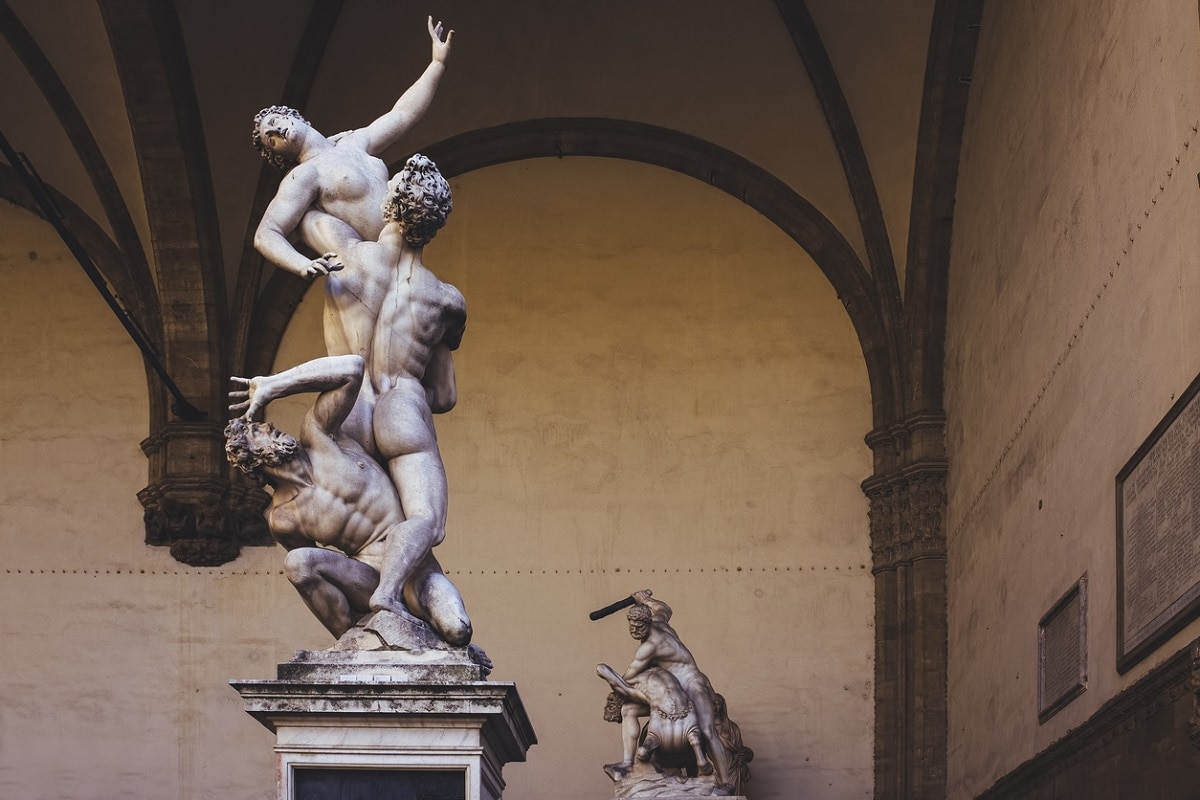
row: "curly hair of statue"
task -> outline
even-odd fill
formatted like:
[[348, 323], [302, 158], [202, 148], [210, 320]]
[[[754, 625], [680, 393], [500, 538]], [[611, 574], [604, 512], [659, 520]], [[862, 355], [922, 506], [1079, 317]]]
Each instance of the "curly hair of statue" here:
[[262, 158], [275, 167], [285, 170], [289, 169], [297, 163], [295, 160], [287, 158], [270, 150], [262, 141], [261, 130], [261, 124], [268, 116], [279, 115], [294, 118], [310, 126], [308, 121], [300, 112], [288, 106], [280, 105], [274, 105], [263, 109], [255, 115], [253, 123], [252, 142]]
[[449, 184], [431, 159], [419, 153], [411, 156], [393, 181], [382, 205], [384, 222], [402, 222], [404, 242], [413, 247], [422, 247], [434, 238], [438, 230], [445, 225], [446, 220], [453, 207]]
[[247, 422], [241, 418], [236, 418], [228, 422], [224, 432], [226, 443], [225, 449], [229, 463], [248, 475], [258, 475], [258, 468], [265, 464], [271, 466], [279, 466], [294, 457], [299, 452], [299, 442], [285, 433], [282, 439], [273, 438], [267, 447], [256, 446], [249, 440], [249, 434], [254, 431], [264, 429], [273, 435], [277, 430], [272, 423]]

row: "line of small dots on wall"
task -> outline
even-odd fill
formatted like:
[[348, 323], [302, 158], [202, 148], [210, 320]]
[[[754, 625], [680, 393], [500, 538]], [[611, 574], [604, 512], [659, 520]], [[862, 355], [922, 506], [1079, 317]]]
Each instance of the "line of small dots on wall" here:
[[1185, 153], [1189, 150], [1191, 138], [1200, 132], [1200, 120], [1190, 126], [1191, 136], [1182, 142], [1171, 163], [1160, 175], [1157, 190], [1143, 208], [1142, 212], [1131, 221], [1132, 231], [1128, 236], [1119, 256], [1114, 259], [1100, 285], [1094, 294], [1087, 309], [1083, 311], [1074, 330], [1042, 383], [1041, 387], [990, 470], [955, 529], [950, 534], [948, 538], [953, 540], [964, 530], [971, 519], [977, 506], [985, 495], [1009, 454], [1017, 443], [1025, 427], [1045, 395], [1051, 383], [1077, 343], [1090, 317], [1105, 294], [1109, 284], [1117, 273], [1130, 259], [1129, 253], [1136, 241], [1144, 223], [1148, 220], [1173, 177], [1180, 172], [1179, 166]]
[[[499, 570], [445, 570], [446, 575], [545, 575], [622, 574], [729, 573], [749, 573], [834, 572], [848, 574], [869, 572], [868, 565], [860, 564], [856, 566], [821, 565], [770, 567], [749, 567], [645, 568], [557, 569]], [[61, 569], [5, 568], [5, 574], [29, 576], [42, 575], [121, 575], [125, 576], [144, 575], [260, 576], [284, 574], [282, 570], [235, 570], [213, 569], [176, 570], [116, 569]]]

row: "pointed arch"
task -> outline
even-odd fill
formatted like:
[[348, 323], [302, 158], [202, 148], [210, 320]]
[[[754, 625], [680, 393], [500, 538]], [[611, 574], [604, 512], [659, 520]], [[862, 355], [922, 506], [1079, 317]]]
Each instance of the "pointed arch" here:
[[893, 388], [896, 393], [889, 401], [893, 406], [892, 419], [904, 417], [903, 371], [905, 363], [901, 353], [902, 344], [898, 332], [903, 312], [894, 256], [873, 176], [851, 111], [823, 41], [805, 2], [776, 1], [776, 6], [795, 44], [816, 95], [837, 150], [857, 215], [866, 248], [870, 270], [879, 294], [881, 311], [887, 329], [891, 360], [899, 374]]
[[[600, 118], [547, 118], [513, 123], [461, 134], [420, 149], [436, 161], [444, 175], [452, 177], [489, 166], [532, 158], [577, 156], [616, 158], [650, 164], [691, 176], [746, 203], [775, 224], [807, 252], [833, 286], [849, 314], [866, 361], [875, 421], [890, 420], [894, 411], [891, 401], [897, 387], [897, 371], [879, 296], [873, 280], [841, 232], [813, 205], [772, 174], [727, 149], [681, 132], [637, 122]], [[276, 272], [259, 298], [251, 327], [246, 358], [249, 375], [269, 372], [287, 322], [309, 285], [303, 280]]]
[[[53, 186], [46, 185], [47, 192], [62, 215], [62, 219], [78, 239], [115, 294], [121, 298], [136, 297], [137, 283], [128, 270], [125, 254], [90, 215]], [[44, 218], [40, 207], [16, 171], [6, 164], [0, 164], [0, 199], [26, 210], [40, 218]], [[151, 420], [163, 417], [166, 413], [166, 398], [162, 392], [151, 390], [161, 383], [150, 365], [146, 364], [149, 412]]]
[[102, 0], [99, 4], [124, 94], [127, 113], [137, 152], [153, 247], [160, 302], [165, 309], [163, 336], [166, 365], [185, 395], [214, 420], [224, 416], [220, 403], [224, 381], [225, 288], [214, 194], [201, 120], [182, 34], [173, 6], [148, 0]]
[[[158, 346], [162, 345], [161, 317], [158, 300], [144, 247], [112, 171], [81, 111], [44, 52], [5, 0], [0, 0], [0, 32], [20, 59], [63, 128], [87, 174], [115, 237], [119, 259], [107, 259], [106, 279], [113, 285], [122, 284], [121, 293], [138, 319], [148, 337]], [[122, 280], [116, 274], [118, 270], [126, 274], [130, 280]], [[89, 237], [95, 245], [97, 239], [89, 233]], [[107, 244], [114, 243], [105, 236]], [[89, 216], [86, 223], [94, 223]]]

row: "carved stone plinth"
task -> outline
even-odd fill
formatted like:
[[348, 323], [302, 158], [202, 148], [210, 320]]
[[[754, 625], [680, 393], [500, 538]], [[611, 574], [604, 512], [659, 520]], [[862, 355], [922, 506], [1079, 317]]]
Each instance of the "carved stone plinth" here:
[[279, 665], [278, 679], [230, 682], [243, 698], [246, 711], [276, 734], [277, 800], [303, 800], [306, 785], [311, 785], [315, 796], [326, 790], [323, 782], [364, 783], [377, 787], [378, 796], [404, 796], [402, 786], [435, 778], [463, 786], [463, 800], [500, 800], [504, 786], [501, 768], [510, 761], [523, 761], [536, 738], [514, 684], [483, 680], [484, 670], [464, 654], [347, 651], [302, 651], [290, 662]]
[[629, 775], [614, 782], [614, 800], [626, 800], [630, 798], [655, 798], [655, 800], [689, 800], [700, 797], [722, 797], [728, 800], [747, 800], [745, 795], [730, 796], [722, 793], [713, 776], [697, 776], [688, 778], [666, 774], [649, 763], [635, 762]]

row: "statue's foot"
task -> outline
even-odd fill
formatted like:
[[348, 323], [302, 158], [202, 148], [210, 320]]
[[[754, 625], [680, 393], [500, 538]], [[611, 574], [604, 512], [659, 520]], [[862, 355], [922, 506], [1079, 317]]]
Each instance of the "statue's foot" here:
[[369, 607], [372, 612], [385, 611], [395, 614], [411, 622], [428, 627], [425, 623], [412, 614], [400, 599], [384, 594], [377, 593], [370, 598]]
[[622, 779], [628, 777], [632, 770], [633, 766], [632, 762], [618, 762], [604, 765], [603, 769], [614, 782]]
[[707, 761], [702, 763], [698, 764], [698, 770], [701, 775], [710, 775], [714, 773], [714, 768], [712, 763]]

